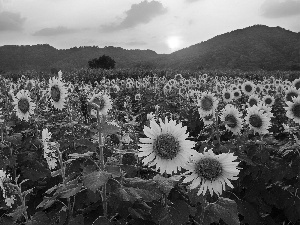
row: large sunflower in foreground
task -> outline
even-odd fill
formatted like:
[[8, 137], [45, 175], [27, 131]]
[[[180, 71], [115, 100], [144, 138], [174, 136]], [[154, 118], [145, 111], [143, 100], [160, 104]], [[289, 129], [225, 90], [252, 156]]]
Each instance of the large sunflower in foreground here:
[[102, 92], [97, 93], [99, 94], [94, 94], [90, 100], [88, 101], [91, 103], [95, 106], [101, 115], [107, 115], [108, 111], [112, 109], [112, 102], [109, 96], [106, 94]]
[[16, 112], [17, 117], [22, 120], [28, 121], [29, 120], [29, 116], [33, 114], [36, 106], [36, 104], [32, 102], [30, 97], [29, 95], [29, 91], [27, 90], [20, 90], [14, 98], [14, 102], [13, 103], [15, 107], [14, 108], [14, 109]]
[[294, 101], [292, 102], [289, 101], [285, 103], [289, 106], [285, 107], [284, 107], [286, 111], [286, 116], [291, 119], [295, 121], [295, 123], [296, 123], [300, 124], [300, 96], [296, 98], [291, 99]]
[[261, 109], [257, 106], [256, 105], [247, 109], [247, 114], [245, 118], [245, 120], [249, 125], [250, 129], [251, 129], [255, 132], [259, 133], [260, 134], [266, 134], [270, 131], [267, 130], [269, 129], [271, 125], [270, 118], [267, 113], [266, 113]]
[[240, 134], [243, 124], [243, 120], [241, 119], [242, 115], [238, 110], [237, 108], [230, 104], [229, 104], [225, 106], [226, 107], [222, 110], [222, 114], [220, 116], [221, 121], [226, 122], [225, 126], [227, 130], [231, 131], [232, 133], [236, 135]]
[[223, 153], [216, 156], [211, 149], [208, 150], [201, 153], [197, 153], [187, 164], [185, 168], [189, 171], [184, 174], [188, 174], [183, 181], [185, 183], [193, 182], [189, 185], [190, 189], [195, 189], [199, 187], [198, 195], [202, 194], [205, 195], [208, 189], [212, 197], [214, 191], [217, 195], [221, 195], [223, 190], [225, 190], [226, 183], [229, 187], [234, 188], [230, 181], [231, 180], [238, 180], [239, 169], [237, 167], [240, 162], [234, 162], [237, 158], [237, 156], [234, 156], [233, 153]]
[[62, 110], [64, 107], [67, 95], [67, 90], [62, 81], [63, 80], [61, 80], [54, 77], [49, 79], [49, 84], [48, 93], [49, 93], [52, 105], [57, 109]]
[[208, 92], [204, 92], [198, 99], [198, 110], [200, 117], [204, 117], [213, 114], [215, 110], [216, 110], [218, 105], [218, 101], [214, 94]]
[[140, 157], [144, 157], [142, 161], [144, 165], [152, 166], [156, 166], [156, 171], [160, 171], [161, 175], [165, 172], [169, 174], [175, 173], [183, 168], [188, 161], [191, 156], [197, 153], [196, 151], [192, 149], [195, 145], [193, 141], [186, 140], [188, 137], [188, 133], [186, 133], [187, 127], [182, 127], [182, 123], [176, 124], [176, 121], [170, 120], [169, 122], [166, 117], [164, 123], [160, 118], [160, 126], [153, 120], [150, 121], [150, 127], [145, 126], [143, 131], [147, 138], [140, 138], [140, 142], [143, 144], [139, 144], [140, 149], [138, 155]]

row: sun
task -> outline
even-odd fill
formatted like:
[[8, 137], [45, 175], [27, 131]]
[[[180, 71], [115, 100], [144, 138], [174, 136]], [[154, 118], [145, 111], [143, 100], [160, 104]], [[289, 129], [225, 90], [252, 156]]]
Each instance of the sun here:
[[171, 36], [167, 38], [167, 44], [169, 48], [173, 51], [179, 48], [180, 46], [180, 42], [181, 44], [180, 38], [177, 36]]

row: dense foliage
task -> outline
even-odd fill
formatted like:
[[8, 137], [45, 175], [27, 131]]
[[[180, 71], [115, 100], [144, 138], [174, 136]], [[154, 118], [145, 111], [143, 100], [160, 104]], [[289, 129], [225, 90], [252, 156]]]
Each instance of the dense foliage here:
[[101, 68], [102, 69], [114, 69], [115, 67], [115, 62], [111, 57], [104, 55], [103, 55], [98, 58], [95, 58], [89, 61], [88, 62], [89, 68], [93, 69], [97, 69]]
[[118, 47], [114, 47], [110, 46], [102, 48], [95, 46], [76, 47], [69, 49], [56, 49], [49, 45], [17, 46], [4, 46], [0, 47], [0, 71], [38, 70], [47, 71], [51, 68], [58, 68], [65, 71], [75, 69], [88, 68], [88, 60], [98, 57], [103, 54], [108, 55], [116, 61], [116, 68], [140, 68], [155, 69], [159, 68], [199, 70], [200, 69], [231, 69], [254, 70], [260, 69], [269, 70], [300, 70], [299, 63], [300, 34], [277, 27], [270, 27], [259, 25], [242, 29], [223, 34], [206, 41], [175, 52], [171, 54], [158, 54], [151, 50], [140, 50], [136, 49], [128, 50]]
[[[1, 110], [0, 119], [1, 129], [0, 172], [0, 224], [10, 225], [15, 224], [38, 225], [58, 224], [62, 225], [91, 224], [176, 224], [226, 224], [230, 225], [241, 224], [300, 224], [300, 182], [299, 178], [300, 160], [299, 122], [300, 118], [300, 98], [290, 98], [299, 96], [300, 74], [288, 72], [232, 72], [212, 71], [207, 73], [183, 71], [180, 75], [177, 71], [115, 70], [92, 70], [88, 69], [55, 75], [30, 72], [26, 74], [6, 74], [0, 77]], [[149, 151], [149, 146], [140, 143], [149, 143], [146, 137], [155, 137], [159, 124], [169, 135], [174, 127], [165, 128], [159, 119], [166, 119], [177, 125], [174, 135], [187, 144], [194, 143], [193, 151], [202, 158], [210, 148], [213, 155], [209, 159], [217, 159], [222, 156], [224, 164], [219, 172], [240, 170], [237, 179], [223, 180], [221, 191], [213, 185], [213, 192], [198, 192], [199, 188], [206, 185], [197, 181], [187, 182], [188, 167], [171, 172], [163, 164], [159, 171], [155, 165], [147, 164], [142, 149]], [[229, 105], [239, 111], [235, 120], [225, 116]], [[263, 108], [257, 108], [267, 95], [274, 100]], [[203, 178], [219, 174], [206, 169], [203, 163]], [[241, 96], [225, 99], [225, 91], [232, 93], [239, 92]], [[252, 121], [255, 115], [262, 116], [261, 124]], [[160, 147], [156, 144], [152, 154], [157, 153]], [[230, 129], [240, 123], [237, 132]], [[250, 98], [257, 99], [256, 105], [250, 102]], [[245, 84], [249, 84], [254, 89], [248, 90]], [[188, 139], [180, 137], [187, 132]]]

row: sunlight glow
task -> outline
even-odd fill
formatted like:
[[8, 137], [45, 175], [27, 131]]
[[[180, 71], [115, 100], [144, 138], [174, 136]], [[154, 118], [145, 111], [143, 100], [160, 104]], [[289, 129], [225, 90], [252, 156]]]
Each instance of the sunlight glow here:
[[168, 36], [167, 43], [168, 47], [173, 51], [179, 49], [181, 42], [180, 38], [177, 36], [170, 36], [169, 38]]

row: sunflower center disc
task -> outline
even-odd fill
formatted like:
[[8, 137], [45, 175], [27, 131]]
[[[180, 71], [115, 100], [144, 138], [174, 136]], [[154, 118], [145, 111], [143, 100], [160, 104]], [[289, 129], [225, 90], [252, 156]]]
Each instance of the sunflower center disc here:
[[253, 105], [257, 105], [257, 100], [253, 98], [252, 97], [249, 101], [249, 104], [252, 108]]
[[240, 97], [238, 96], [240, 95], [238, 91], [236, 91], [235, 93], [234, 91], [234, 96], [236, 97]]
[[224, 95], [225, 99], [230, 99], [230, 95], [231, 97], [230, 93], [226, 92]]
[[254, 127], [259, 128], [262, 126], [263, 122], [260, 116], [256, 115], [251, 115], [249, 119], [249, 123]]
[[202, 98], [201, 102], [201, 106], [204, 111], [208, 111], [212, 110], [213, 103], [212, 99], [208, 97], [203, 97], [205, 98]]
[[197, 162], [195, 172], [201, 177], [202, 177], [207, 180], [213, 181], [217, 179], [222, 173], [222, 166], [220, 162], [218, 160], [210, 158], [204, 158]]
[[51, 98], [53, 99], [53, 101], [58, 102], [59, 102], [61, 95], [61, 93], [59, 87], [56, 85], [55, 85], [51, 87], [51, 91], [50, 95], [51, 93]]
[[245, 85], [245, 88], [246, 92], [250, 93], [252, 90], [252, 86], [250, 85]]
[[93, 104], [94, 102], [99, 108], [99, 110], [102, 110], [105, 106], [105, 101], [101, 96], [100, 98], [96, 98], [93, 100]]
[[235, 116], [231, 114], [229, 114], [225, 117], [225, 121], [229, 122], [230, 123], [226, 125], [229, 126], [231, 128], [233, 128], [237, 126], [237, 120]]
[[272, 99], [268, 98], [266, 98], [265, 101], [266, 104], [268, 105], [272, 103]]
[[153, 149], [156, 154], [160, 157], [164, 159], [172, 159], [176, 157], [180, 149], [179, 148], [179, 143], [177, 139], [173, 136], [169, 134], [162, 134], [158, 136], [153, 145]]
[[27, 113], [29, 111], [29, 107], [30, 107], [28, 99], [24, 98], [21, 98], [18, 102], [18, 107], [23, 114]]
[[294, 117], [299, 118], [300, 118], [300, 105], [299, 104], [295, 104], [292, 108], [291, 110], [294, 116]]
[[287, 94], [286, 97], [287, 101], [291, 101], [292, 103], [292, 98], [295, 97], [295, 98], [298, 97], [298, 94], [294, 92], [291, 92]]

